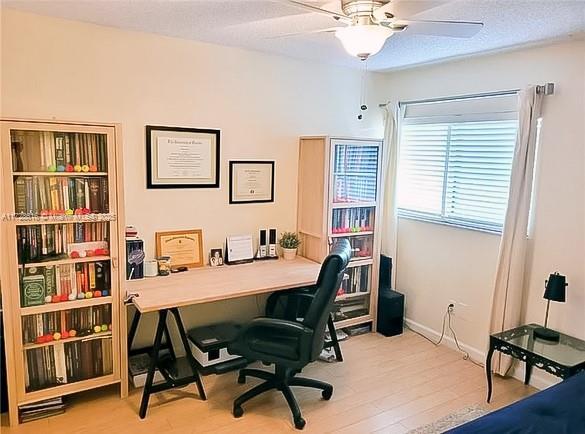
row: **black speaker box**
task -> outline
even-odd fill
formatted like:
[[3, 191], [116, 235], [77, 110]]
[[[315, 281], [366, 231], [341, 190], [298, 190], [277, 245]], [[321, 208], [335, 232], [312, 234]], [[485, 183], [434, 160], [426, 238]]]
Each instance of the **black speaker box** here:
[[377, 324], [377, 331], [385, 336], [393, 336], [402, 334], [403, 330], [404, 304], [404, 295], [391, 289], [392, 259], [384, 255], [381, 255], [380, 262], [380, 269], [378, 299]]

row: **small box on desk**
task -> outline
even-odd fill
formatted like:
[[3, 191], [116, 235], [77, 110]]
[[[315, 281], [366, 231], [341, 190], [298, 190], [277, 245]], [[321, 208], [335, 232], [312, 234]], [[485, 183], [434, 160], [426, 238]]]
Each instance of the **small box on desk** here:
[[189, 330], [188, 334], [191, 350], [193, 355], [200, 366], [202, 375], [214, 374], [218, 374], [241, 368], [248, 364], [247, 360], [239, 356], [229, 354], [227, 350], [227, 345], [236, 338], [240, 328], [240, 326], [230, 323], [221, 323], [213, 325], [199, 327]]

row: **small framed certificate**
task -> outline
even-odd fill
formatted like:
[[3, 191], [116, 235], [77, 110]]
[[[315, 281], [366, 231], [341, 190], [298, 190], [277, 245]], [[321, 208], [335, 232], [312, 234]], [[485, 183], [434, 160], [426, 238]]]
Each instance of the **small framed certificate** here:
[[229, 204], [253, 203], [274, 202], [274, 161], [229, 161], [229, 196]]
[[219, 164], [220, 154], [220, 130], [157, 126], [146, 126], [147, 188], [151, 189], [176, 188], [219, 188], [220, 168]]
[[203, 252], [202, 229], [195, 229], [191, 230], [155, 232], [156, 244], [156, 257], [166, 256], [170, 257], [170, 261], [173, 268], [181, 266], [192, 267], [200, 267], [204, 265]]

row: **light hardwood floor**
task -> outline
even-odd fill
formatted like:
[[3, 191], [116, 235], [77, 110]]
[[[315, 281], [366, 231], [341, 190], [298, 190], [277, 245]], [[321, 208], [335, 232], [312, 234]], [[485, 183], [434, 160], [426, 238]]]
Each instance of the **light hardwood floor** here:
[[[479, 404], [491, 409], [496, 409], [529, 395], [536, 390], [513, 379], [495, 378], [493, 399], [490, 405], [485, 404], [486, 387], [483, 369], [463, 359], [461, 354], [443, 346], [437, 347], [412, 332], [407, 331], [403, 336], [388, 338], [375, 334], [357, 336], [342, 344], [345, 361], [341, 363], [316, 362], [307, 367], [303, 375], [331, 382], [335, 386], [331, 401], [323, 401], [318, 390], [294, 388], [308, 426], [302, 432], [313, 433], [404, 433], [470, 405]], [[280, 392], [267, 393], [244, 405], [245, 415], [237, 420], [231, 416], [232, 399], [260, 381], [250, 379], [246, 385], [237, 385], [235, 373], [204, 377], [208, 400], [204, 402], [197, 399], [195, 386], [159, 394], [152, 396], [146, 420], [140, 420], [137, 415], [142, 390], [132, 390], [128, 399], [120, 400], [115, 387], [83, 393], [68, 399], [69, 405], [65, 414], [21, 425], [13, 429], [8, 428], [4, 416], [2, 422], [2, 434], [33, 433], [53, 434], [76, 433], [90, 434], [95, 433], [170, 433], [290, 433], [295, 432], [289, 410]]]

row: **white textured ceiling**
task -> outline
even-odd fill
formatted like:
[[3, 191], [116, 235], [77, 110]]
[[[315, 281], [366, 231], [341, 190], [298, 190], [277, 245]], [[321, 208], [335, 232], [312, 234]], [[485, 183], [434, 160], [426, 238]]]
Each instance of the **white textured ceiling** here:
[[[280, 1], [272, 0], [112, 0], [2, 0], [4, 6], [40, 14], [187, 39], [241, 47], [300, 58], [353, 67], [360, 66], [360, 61], [347, 55], [333, 34], [311, 34], [282, 38], [273, 36], [336, 26], [336, 20], [320, 14], [307, 12]], [[433, 7], [415, 15], [411, 18], [422, 19], [482, 21], [485, 25], [481, 32], [471, 39], [462, 39], [417, 35], [409, 35], [408, 31], [392, 36], [379, 54], [369, 59], [368, 64], [369, 70], [385, 70], [523, 45], [565, 38], [585, 32], [585, 0], [457, 0], [451, 1], [397, 0], [411, 8], [419, 8], [424, 3], [433, 3]], [[311, 1], [311, 3], [339, 10], [339, 1]]]

